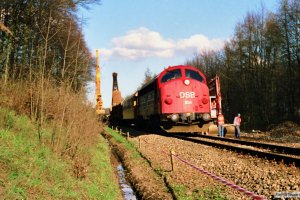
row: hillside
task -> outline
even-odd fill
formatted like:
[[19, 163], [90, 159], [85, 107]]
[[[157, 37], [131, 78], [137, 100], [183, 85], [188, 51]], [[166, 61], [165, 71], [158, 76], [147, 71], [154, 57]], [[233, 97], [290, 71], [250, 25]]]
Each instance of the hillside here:
[[[33, 123], [25, 116], [17, 115], [16, 113], [0, 107], [0, 199], [116, 199], [120, 198], [120, 194], [114, 172], [110, 162], [110, 154], [109, 149], [104, 139], [100, 136], [96, 138], [97, 143], [86, 150], [86, 155], [90, 156], [88, 164], [82, 168], [67, 157], [61, 157], [56, 154], [49, 147], [38, 140], [37, 126]], [[42, 129], [45, 138], [51, 136], [51, 129]]]

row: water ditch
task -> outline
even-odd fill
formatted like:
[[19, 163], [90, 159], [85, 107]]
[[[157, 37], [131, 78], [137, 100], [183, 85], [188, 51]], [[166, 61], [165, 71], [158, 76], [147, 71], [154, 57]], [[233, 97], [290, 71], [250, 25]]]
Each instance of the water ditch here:
[[[110, 148], [111, 152], [111, 160], [113, 164], [115, 170], [116, 178], [118, 177], [123, 199], [127, 200], [144, 199], [166, 199], [170, 200], [175, 199], [172, 191], [169, 187], [165, 188], [166, 186], [165, 180], [161, 180], [162, 177], [154, 171], [151, 165], [147, 159], [140, 155], [142, 158], [137, 157], [131, 158], [131, 156], [137, 156], [131, 152], [127, 152], [125, 148], [118, 142], [114, 141], [114, 139], [109, 139], [112, 137], [104, 132], [102, 134]], [[123, 173], [123, 175], [119, 175], [118, 171]], [[125, 180], [125, 184], [121, 183]], [[120, 178], [124, 176], [124, 179]], [[126, 168], [129, 167], [129, 169]]]
[[125, 171], [122, 165], [122, 164], [118, 163], [120, 164], [117, 167], [117, 169], [119, 181], [120, 186], [125, 200], [137, 200], [136, 196], [132, 188], [128, 182], [127, 182], [125, 174]]
[[137, 200], [136, 194], [135, 193], [132, 187], [128, 181], [126, 179], [126, 171], [123, 166], [116, 152], [114, 152], [114, 151], [108, 140], [106, 139], [107, 144], [110, 146], [111, 154], [111, 158], [113, 165], [115, 168], [117, 173], [118, 181], [124, 200]]

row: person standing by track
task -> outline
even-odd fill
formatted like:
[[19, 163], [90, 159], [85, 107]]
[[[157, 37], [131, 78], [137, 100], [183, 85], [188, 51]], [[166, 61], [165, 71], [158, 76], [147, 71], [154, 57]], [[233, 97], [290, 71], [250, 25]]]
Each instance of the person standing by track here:
[[224, 117], [222, 113], [219, 113], [218, 116], [217, 120], [218, 128], [218, 136], [220, 137], [224, 137]]
[[240, 115], [241, 117], [240, 113], [234, 118], [234, 122], [233, 122], [235, 129], [235, 136], [236, 138], [240, 138], [240, 129], [241, 119]]

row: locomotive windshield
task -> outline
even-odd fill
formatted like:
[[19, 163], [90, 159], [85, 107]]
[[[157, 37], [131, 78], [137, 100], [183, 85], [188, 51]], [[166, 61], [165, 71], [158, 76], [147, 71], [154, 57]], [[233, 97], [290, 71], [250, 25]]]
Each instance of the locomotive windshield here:
[[204, 81], [202, 76], [196, 71], [188, 69], [185, 69], [185, 74], [187, 78], [191, 78], [196, 80], [202, 82]]
[[167, 71], [167, 73], [162, 77], [161, 82], [164, 83], [171, 80], [182, 77], [181, 72], [181, 70], [179, 69], [174, 69], [176, 70]]

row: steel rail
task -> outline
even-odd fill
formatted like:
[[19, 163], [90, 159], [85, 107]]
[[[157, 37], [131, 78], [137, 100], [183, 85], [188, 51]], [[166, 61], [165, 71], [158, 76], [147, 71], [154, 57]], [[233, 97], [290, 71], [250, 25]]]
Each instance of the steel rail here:
[[199, 139], [192, 138], [184, 136], [181, 136], [177, 134], [173, 134], [172, 137], [187, 141], [193, 142], [199, 144], [203, 144], [219, 148], [227, 149], [230, 150], [246, 154], [251, 154], [249, 155], [256, 156], [262, 158], [266, 158], [270, 160], [275, 160], [278, 162], [283, 162], [286, 164], [293, 164], [298, 167], [300, 167], [300, 159], [298, 158], [288, 156], [280, 154], [273, 153], [260, 151], [255, 150], [251, 149], [234, 146], [226, 144], [217, 143], [203, 140]]
[[260, 148], [267, 149], [271, 150], [278, 153], [282, 153], [287, 154], [300, 156], [300, 148], [290, 147], [283, 146], [279, 145], [264, 143], [249, 141], [248, 141], [237, 139], [224, 138], [220, 137], [204, 135], [198, 135], [195, 137], [200, 137], [205, 138], [222, 141], [234, 143], [243, 145], [247, 145]]

